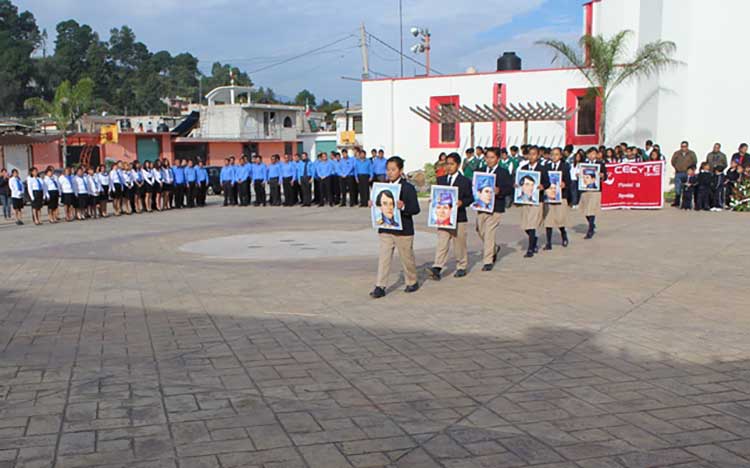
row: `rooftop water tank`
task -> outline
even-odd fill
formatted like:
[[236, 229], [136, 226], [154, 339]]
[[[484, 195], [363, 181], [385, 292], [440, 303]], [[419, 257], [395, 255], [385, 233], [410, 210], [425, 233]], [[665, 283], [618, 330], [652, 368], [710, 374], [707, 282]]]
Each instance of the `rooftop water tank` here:
[[517, 56], [515, 52], [504, 52], [502, 56], [498, 58], [497, 63], [497, 71], [507, 71], [522, 70], [522, 62], [521, 58]]

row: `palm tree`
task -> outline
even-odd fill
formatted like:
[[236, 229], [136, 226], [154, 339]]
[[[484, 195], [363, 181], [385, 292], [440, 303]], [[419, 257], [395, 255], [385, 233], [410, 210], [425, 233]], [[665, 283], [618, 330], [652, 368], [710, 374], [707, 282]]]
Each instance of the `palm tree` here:
[[[600, 144], [605, 143], [606, 127], [607, 103], [614, 90], [621, 85], [633, 79], [650, 77], [666, 69], [682, 63], [672, 58], [676, 50], [676, 43], [669, 41], [658, 40], [644, 45], [637, 50], [631, 61], [626, 58], [627, 46], [627, 38], [632, 35], [632, 31], [624, 30], [607, 39], [600, 35], [585, 35], [579, 39], [579, 47], [555, 40], [538, 41], [537, 44], [547, 46], [556, 52], [553, 63], [561, 58], [580, 71], [591, 85], [591, 92], [602, 100], [601, 123], [599, 131]], [[587, 51], [586, 56], [582, 56], [579, 50]]]
[[67, 132], [74, 127], [79, 118], [87, 112], [91, 106], [94, 87], [94, 82], [88, 78], [83, 78], [77, 84], [73, 85], [67, 80], [61, 83], [56, 90], [53, 100], [49, 101], [36, 97], [28, 99], [23, 104], [28, 109], [33, 109], [37, 112], [46, 115], [55, 121], [57, 128], [62, 132], [63, 148], [63, 166], [67, 165]]

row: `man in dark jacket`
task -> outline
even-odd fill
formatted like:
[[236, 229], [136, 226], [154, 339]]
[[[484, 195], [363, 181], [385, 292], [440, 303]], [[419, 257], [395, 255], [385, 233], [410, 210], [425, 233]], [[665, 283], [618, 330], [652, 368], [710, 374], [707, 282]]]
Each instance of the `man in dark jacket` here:
[[446, 159], [447, 174], [437, 178], [437, 185], [458, 187], [458, 199], [454, 202], [458, 206], [456, 219], [457, 223], [456, 229], [450, 229], [438, 228], [437, 237], [438, 235], [434, 266], [428, 271], [434, 280], [441, 280], [441, 271], [445, 268], [451, 241], [453, 241], [454, 254], [457, 262], [455, 278], [465, 277], [468, 265], [467, 234], [466, 226], [468, 222], [466, 207], [473, 203], [472, 182], [460, 173], [461, 158], [459, 154], [454, 152], [449, 154]]
[[477, 220], [476, 229], [479, 236], [483, 243], [483, 271], [491, 271], [497, 259], [497, 255], [500, 249], [496, 244], [496, 232], [501, 220], [501, 213], [505, 213], [505, 197], [514, 191], [514, 183], [511, 174], [499, 164], [499, 154], [500, 150], [496, 148], [488, 148], [485, 153], [486, 169], [478, 172], [495, 173], [495, 199], [493, 213], [481, 212], [477, 213]]
[[712, 152], [707, 154], [706, 160], [709, 164], [710, 170], [713, 171], [716, 166], [721, 166], [725, 168], [727, 167], [727, 158], [725, 154], [721, 150], [721, 143], [715, 143]]

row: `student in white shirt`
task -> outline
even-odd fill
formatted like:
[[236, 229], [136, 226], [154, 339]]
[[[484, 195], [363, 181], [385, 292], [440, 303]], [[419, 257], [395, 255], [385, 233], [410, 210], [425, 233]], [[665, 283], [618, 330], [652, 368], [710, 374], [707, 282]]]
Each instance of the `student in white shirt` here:
[[17, 225], [22, 225], [24, 224], [22, 220], [24, 203], [24, 191], [25, 193], [24, 185], [19, 176], [19, 173], [17, 169], [12, 169], [9, 184], [11, 192], [11, 199]]
[[60, 186], [58, 181], [54, 174], [54, 169], [50, 166], [46, 170], [43, 181], [44, 193], [45, 198], [47, 201], [48, 215], [48, 219], [51, 224], [57, 223], [59, 220], [59, 214]]
[[77, 206], [76, 207], [76, 216], [78, 220], [85, 220], [86, 212], [88, 208], [89, 200], [89, 191], [88, 182], [86, 179], [83, 168], [77, 168], [75, 176], [73, 178], [73, 184], [76, 195]]
[[87, 217], [95, 219], [98, 218], [98, 204], [101, 191], [94, 169], [89, 167], [86, 172], [85, 178], [87, 183], [89, 197], [87, 211]]
[[113, 201], [113, 210], [115, 216], [120, 216], [122, 211], [122, 202], [124, 193], [126, 188], [123, 171], [123, 165], [122, 161], [117, 161], [110, 171], [109, 178], [112, 185], [110, 193]]
[[136, 194], [135, 187], [135, 182], [132, 173], [132, 168], [129, 163], [123, 163], [123, 168], [122, 175], [125, 182], [124, 190], [122, 200], [122, 211], [129, 215], [135, 212], [135, 198]]
[[36, 167], [31, 167], [27, 179], [27, 185], [31, 202], [32, 214], [32, 218], [35, 225], [40, 225], [42, 224], [40, 219], [41, 211], [44, 201], [44, 190], [42, 182], [38, 176], [38, 171]]
[[144, 209], [148, 212], [152, 212], [152, 199], [154, 192], [154, 188], [155, 182], [152, 171], [152, 164], [150, 161], [146, 161], [143, 163], [143, 167], [141, 171], [144, 183]]
[[173, 206], [173, 198], [174, 180], [174, 176], [168, 159], [164, 158], [162, 164], [162, 176], [164, 181], [162, 198], [163, 200], [163, 209], [171, 209]]
[[160, 161], [157, 158], [151, 171], [154, 180], [153, 191], [155, 202], [155, 206], [157, 211], [162, 211], [163, 207], [163, 181]]
[[58, 181], [61, 190], [62, 202], [64, 206], [66, 223], [74, 220], [75, 216], [75, 212], [76, 198], [71, 167], [66, 167], [63, 174], [58, 177]]
[[97, 172], [96, 177], [101, 187], [101, 191], [99, 199], [99, 210], [102, 217], [108, 217], [107, 211], [108, 207], [110, 178], [105, 165], [99, 165], [97, 168]]

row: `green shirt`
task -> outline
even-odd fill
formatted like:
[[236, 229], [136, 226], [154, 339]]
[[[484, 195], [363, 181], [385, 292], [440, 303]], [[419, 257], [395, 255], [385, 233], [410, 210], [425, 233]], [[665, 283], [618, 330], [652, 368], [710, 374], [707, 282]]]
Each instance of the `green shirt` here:
[[465, 160], [463, 164], [463, 175], [472, 181], [474, 172], [483, 171], [487, 168], [484, 160], [485, 159], [481, 158], [474, 157], [469, 160]]

